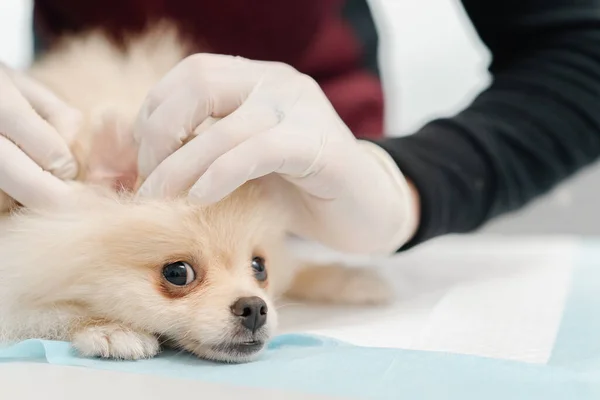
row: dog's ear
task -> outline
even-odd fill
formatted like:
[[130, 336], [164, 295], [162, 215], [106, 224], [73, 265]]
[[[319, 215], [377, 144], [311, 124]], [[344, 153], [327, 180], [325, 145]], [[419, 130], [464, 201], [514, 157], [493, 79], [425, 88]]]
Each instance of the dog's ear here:
[[97, 184], [120, 191], [132, 191], [136, 189], [138, 176], [137, 161], [138, 148], [133, 138], [132, 127], [128, 125], [124, 119], [114, 112], [105, 112], [92, 122], [88, 152], [88, 156], [86, 161], [87, 169], [85, 181], [93, 184]]

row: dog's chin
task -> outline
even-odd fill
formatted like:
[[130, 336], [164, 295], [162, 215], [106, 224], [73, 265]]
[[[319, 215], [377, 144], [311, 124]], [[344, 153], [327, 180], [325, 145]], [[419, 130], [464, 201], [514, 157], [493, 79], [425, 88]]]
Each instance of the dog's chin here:
[[253, 341], [235, 343], [224, 343], [214, 346], [207, 347], [202, 357], [212, 359], [210, 360], [228, 363], [240, 363], [249, 362], [257, 359], [266, 347], [266, 342], [255, 340]]
[[171, 342], [173, 346], [189, 352], [202, 359], [218, 362], [227, 363], [241, 363], [250, 362], [256, 360], [268, 345], [269, 335], [263, 334], [253, 338], [237, 338], [221, 342], [202, 342], [189, 339]]
[[184, 348], [200, 358], [212, 361], [227, 363], [244, 363], [253, 361], [259, 357], [267, 345], [267, 341], [258, 340], [253, 341], [239, 342], [230, 342], [215, 344], [206, 344], [186, 345]]

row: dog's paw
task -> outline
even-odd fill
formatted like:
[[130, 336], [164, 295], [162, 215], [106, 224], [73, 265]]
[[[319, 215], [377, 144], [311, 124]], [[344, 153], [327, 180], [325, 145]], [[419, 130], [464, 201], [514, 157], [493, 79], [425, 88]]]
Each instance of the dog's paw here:
[[337, 264], [314, 266], [303, 268], [296, 276], [291, 286], [286, 293], [288, 297], [311, 301], [352, 305], [379, 305], [386, 304], [392, 301], [394, 297], [392, 288], [376, 270], [365, 268], [352, 268]]
[[157, 338], [153, 335], [143, 332], [135, 331], [117, 324], [110, 323], [101, 325], [90, 325], [84, 327], [73, 335], [72, 342], [73, 347], [84, 357], [94, 357], [109, 358], [125, 360], [135, 360], [153, 357], [159, 352], [160, 346]]

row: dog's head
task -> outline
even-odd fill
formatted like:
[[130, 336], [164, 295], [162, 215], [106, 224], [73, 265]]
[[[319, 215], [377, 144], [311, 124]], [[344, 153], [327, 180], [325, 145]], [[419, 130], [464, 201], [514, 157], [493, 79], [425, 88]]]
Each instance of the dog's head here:
[[256, 187], [245, 187], [220, 203], [209, 208], [200, 208], [182, 201], [164, 202], [125, 207], [116, 220], [108, 221], [86, 240], [88, 249], [79, 256], [94, 257], [86, 267], [94, 271], [96, 286], [80, 296], [88, 299], [95, 315], [115, 318], [156, 334], [168, 341], [201, 357], [229, 361], [243, 361], [251, 358], [263, 348], [275, 329], [277, 322], [276, 310], [271, 299], [269, 290], [276, 273], [274, 263], [278, 263], [283, 239], [279, 216], [256, 191]]
[[133, 200], [95, 198], [91, 201], [82, 199], [81, 205], [43, 215], [19, 216], [18, 234], [9, 238], [22, 239], [13, 250], [21, 263], [36, 264], [35, 271], [24, 284], [25, 302], [36, 309], [54, 308], [62, 304], [77, 308], [85, 318], [114, 321], [156, 335], [164, 342], [189, 351], [203, 358], [233, 362], [249, 361], [264, 348], [277, 325], [277, 315], [272, 299], [271, 290], [284, 266], [278, 265], [284, 239], [281, 218], [255, 185], [250, 183], [216, 205], [205, 207], [196, 206], [184, 200], [157, 201], [140, 203]]

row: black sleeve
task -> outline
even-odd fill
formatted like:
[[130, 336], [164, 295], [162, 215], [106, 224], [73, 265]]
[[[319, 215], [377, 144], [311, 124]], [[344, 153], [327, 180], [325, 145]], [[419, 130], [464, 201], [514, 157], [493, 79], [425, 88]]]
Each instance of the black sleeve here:
[[434, 120], [413, 135], [397, 138], [388, 138], [378, 142], [392, 156], [408, 179], [414, 183], [421, 197], [421, 224], [415, 237], [400, 250], [404, 250], [439, 235], [472, 231], [494, 217], [518, 208], [592, 162], [600, 155], [600, 0], [463, 0], [464, 7], [482, 40], [491, 51], [493, 60], [489, 68], [493, 82], [464, 110], [454, 117]]

